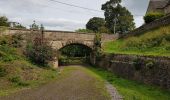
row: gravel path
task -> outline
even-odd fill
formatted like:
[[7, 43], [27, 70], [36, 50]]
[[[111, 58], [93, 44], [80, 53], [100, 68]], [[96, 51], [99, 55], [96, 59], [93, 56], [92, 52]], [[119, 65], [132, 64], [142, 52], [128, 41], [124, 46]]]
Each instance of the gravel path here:
[[[0, 100], [122, 100], [119, 98], [121, 98], [116, 91], [116, 89], [112, 88], [112, 86], [108, 84], [110, 83], [105, 84], [105, 82], [90, 74], [86, 71], [87, 69], [81, 66], [78, 66], [74, 67], [70, 67], [71, 72], [64, 72], [65, 68], [64, 67], [62, 72], [61, 70], [61, 74], [58, 79], [54, 82], [52, 82], [42, 86], [35, 89], [31, 89], [22, 91], [17, 93], [15, 93], [9, 96], [3, 97], [0, 98]], [[109, 99], [111, 98], [107, 95], [110, 93], [113, 99]]]

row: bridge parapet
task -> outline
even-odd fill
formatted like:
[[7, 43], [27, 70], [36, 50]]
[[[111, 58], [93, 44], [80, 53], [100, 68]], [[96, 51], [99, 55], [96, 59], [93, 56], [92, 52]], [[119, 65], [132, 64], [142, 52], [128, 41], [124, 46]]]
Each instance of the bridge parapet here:
[[[91, 48], [93, 48], [95, 36], [95, 33], [81, 33], [77, 32], [63, 31], [57, 31], [49, 30], [45, 30], [44, 33], [44, 37], [48, 39], [53, 43], [53, 47], [57, 49], [59, 49], [63, 47], [64, 46], [71, 44], [82, 44], [87, 46]], [[17, 29], [9, 28], [8, 29], [4, 30], [6, 31], [0, 32], [0, 35], [10, 35], [19, 34], [17, 33], [25, 35], [27, 39], [27, 36], [31, 37], [31, 36], [27, 34], [31, 34], [33, 38], [34, 36], [35, 35], [30, 33], [42, 33], [38, 30], [21, 29]], [[119, 36], [117, 33], [116, 35], [112, 34], [102, 34], [101, 38], [101, 42], [103, 43], [108, 41], [112, 41], [118, 39], [119, 37]]]

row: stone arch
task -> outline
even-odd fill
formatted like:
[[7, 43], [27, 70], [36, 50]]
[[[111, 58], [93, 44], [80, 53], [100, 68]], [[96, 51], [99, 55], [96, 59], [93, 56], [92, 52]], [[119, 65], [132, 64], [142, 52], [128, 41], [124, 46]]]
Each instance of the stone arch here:
[[54, 49], [60, 50], [62, 48], [66, 46], [75, 44], [80, 45], [86, 46], [87, 47], [91, 49], [92, 51], [93, 49], [93, 47], [94, 45], [92, 41], [82, 41], [84, 40], [80, 41], [72, 40], [68, 40], [66, 41], [52, 41], [52, 45]]

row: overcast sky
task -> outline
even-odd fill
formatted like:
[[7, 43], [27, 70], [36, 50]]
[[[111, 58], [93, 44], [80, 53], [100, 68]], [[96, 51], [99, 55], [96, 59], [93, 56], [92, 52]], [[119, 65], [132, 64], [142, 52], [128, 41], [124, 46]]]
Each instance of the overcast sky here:
[[[0, 0], [0, 16], [6, 16], [8, 17], [10, 21], [15, 21], [20, 23], [28, 27], [30, 25], [33, 23], [33, 20], [36, 20], [37, 24], [41, 24], [40, 23], [44, 25], [46, 29], [54, 30], [58, 30], [73, 31], [79, 28], [85, 28], [85, 25], [89, 19], [95, 16], [98, 17], [104, 17], [104, 13], [102, 12], [97, 12], [81, 9], [68, 6], [64, 5], [48, 0]], [[137, 27], [138, 27], [143, 24], [143, 15], [145, 15], [149, 0], [123, 0], [122, 5], [127, 7], [132, 14], [134, 15], [135, 22]], [[109, 0], [56, 0], [63, 2], [84, 7], [92, 9], [100, 10], [101, 9], [101, 5], [105, 3], [105, 2]]]

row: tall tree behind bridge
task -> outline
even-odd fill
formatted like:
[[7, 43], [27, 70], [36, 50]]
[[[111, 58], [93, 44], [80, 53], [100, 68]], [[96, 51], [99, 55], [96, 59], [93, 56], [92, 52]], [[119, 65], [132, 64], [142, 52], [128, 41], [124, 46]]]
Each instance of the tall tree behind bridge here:
[[104, 13], [105, 15], [106, 25], [109, 30], [113, 33], [127, 33], [129, 31], [133, 30], [135, 28], [135, 24], [134, 21], [133, 16], [125, 7], [121, 6], [121, 0], [112, 0], [108, 1], [104, 4], [102, 6], [102, 11], [103, 9], [105, 13]]
[[100, 32], [103, 27], [105, 27], [105, 22], [104, 18], [94, 17], [90, 19], [86, 25], [86, 29], [91, 30], [94, 32]]

